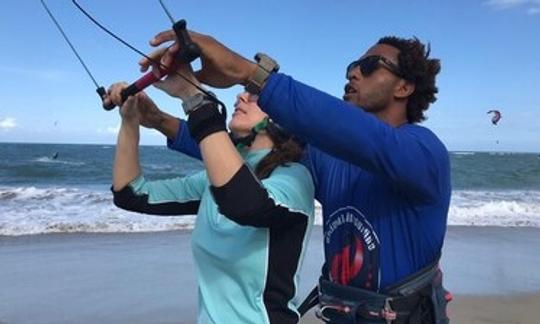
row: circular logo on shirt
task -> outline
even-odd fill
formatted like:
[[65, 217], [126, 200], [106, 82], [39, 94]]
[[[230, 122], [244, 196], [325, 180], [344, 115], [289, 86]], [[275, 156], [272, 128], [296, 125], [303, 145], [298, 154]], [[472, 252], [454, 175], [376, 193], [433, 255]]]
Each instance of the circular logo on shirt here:
[[329, 272], [330, 279], [334, 282], [344, 285], [350, 285], [370, 290], [374, 290], [378, 289], [379, 283], [379, 250], [380, 244], [378, 238], [370, 224], [359, 210], [351, 206], [347, 206], [337, 210], [328, 217], [325, 222], [325, 238], [326, 260]]

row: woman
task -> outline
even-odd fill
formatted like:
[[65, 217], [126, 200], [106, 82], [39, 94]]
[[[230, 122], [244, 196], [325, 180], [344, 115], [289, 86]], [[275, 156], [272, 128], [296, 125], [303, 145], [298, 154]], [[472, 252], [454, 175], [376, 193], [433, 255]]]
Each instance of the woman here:
[[[256, 98], [244, 92], [238, 96], [229, 126], [233, 136], [244, 143], [237, 148], [226, 131], [225, 119], [214, 102], [207, 97], [197, 106], [190, 107], [188, 122], [190, 133], [199, 143], [205, 170], [186, 177], [157, 181], [147, 181], [141, 173], [138, 157], [139, 127], [141, 110], [155, 108], [154, 104], [143, 92], [128, 99], [121, 107], [122, 124], [119, 133], [113, 172], [113, 190], [115, 204], [121, 208], [143, 213], [167, 215], [198, 214], [192, 236], [192, 247], [197, 271], [199, 292], [199, 323], [298, 323], [299, 316], [293, 301], [297, 292], [298, 275], [313, 222], [314, 206], [314, 187], [308, 170], [297, 162], [302, 156], [301, 146], [270, 120], [257, 105]], [[194, 102], [194, 96], [202, 96], [198, 89], [177, 77], [171, 77], [157, 84], [161, 89], [185, 102]], [[109, 96], [115, 104], [121, 104], [120, 93], [127, 84], [114, 84], [109, 91]], [[190, 69], [184, 67], [181, 72], [198, 84]]]

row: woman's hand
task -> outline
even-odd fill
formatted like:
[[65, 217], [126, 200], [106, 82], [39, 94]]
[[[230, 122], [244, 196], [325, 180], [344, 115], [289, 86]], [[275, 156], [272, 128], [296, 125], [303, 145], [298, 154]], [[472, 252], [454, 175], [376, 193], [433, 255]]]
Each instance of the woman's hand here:
[[108, 96], [113, 102], [120, 107], [119, 111], [123, 121], [129, 122], [149, 128], [155, 129], [160, 127], [163, 120], [163, 113], [157, 106], [144, 92], [140, 92], [135, 95], [130, 96], [123, 104], [121, 100], [121, 92], [129, 85], [124, 82], [114, 83], [109, 89]]
[[121, 94], [124, 89], [128, 87], [128, 84], [124, 82], [119, 82], [112, 84], [108, 90], [108, 96], [113, 103], [119, 107], [119, 112], [122, 118], [122, 122], [127, 122], [139, 125], [140, 123], [140, 115], [138, 111], [138, 98], [139, 94], [132, 96], [128, 97], [126, 101], [122, 103], [122, 96]]

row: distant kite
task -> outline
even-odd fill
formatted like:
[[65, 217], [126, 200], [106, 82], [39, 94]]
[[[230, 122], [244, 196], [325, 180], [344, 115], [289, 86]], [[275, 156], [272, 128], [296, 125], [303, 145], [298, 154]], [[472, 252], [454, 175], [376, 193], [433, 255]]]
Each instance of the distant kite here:
[[490, 110], [486, 113], [489, 114], [493, 114], [491, 120], [491, 121], [493, 125], [497, 125], [497, 124], [502, 117], [500, 111], [496, 110]]

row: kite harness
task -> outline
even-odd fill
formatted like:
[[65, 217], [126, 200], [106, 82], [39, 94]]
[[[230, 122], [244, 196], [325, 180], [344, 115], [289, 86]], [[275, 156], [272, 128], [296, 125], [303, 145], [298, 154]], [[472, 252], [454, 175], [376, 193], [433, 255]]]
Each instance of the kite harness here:
[[446, 313], [446, 304], [454, 298], [442, 285], [442, 273], [437, 260], [424, 268], [381, 292], [376, 292], [356, 287], [341, 285], [329, 280], [327, 265], [323, 266], [323, 274], [319, 281], [319, 285], [315, 287], [297, 310], [303, 315], [311, 308], [318, 304], [315, 314], [319, 318], [327, 323], [354, 324], [373, 324], [377, 323], [396, 324], [448, 324], [449, 320]]

